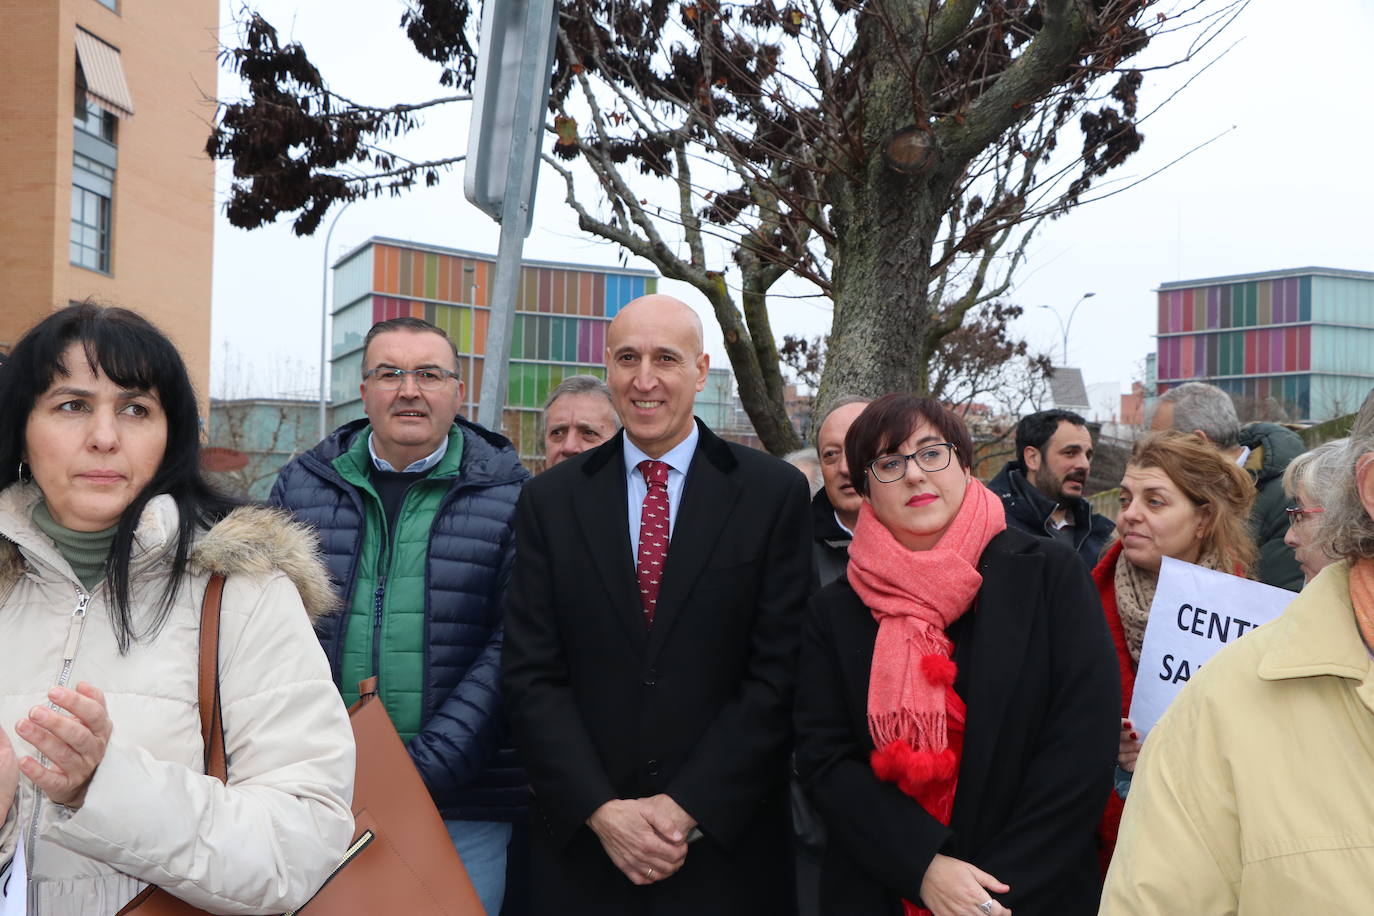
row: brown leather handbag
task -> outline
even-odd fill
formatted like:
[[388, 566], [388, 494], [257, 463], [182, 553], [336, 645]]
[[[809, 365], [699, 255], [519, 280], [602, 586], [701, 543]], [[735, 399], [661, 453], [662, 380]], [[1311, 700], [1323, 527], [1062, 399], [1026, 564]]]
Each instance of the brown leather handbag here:
[[[355, 840], [313, 898], [286, 916], [373, 916], [400, 912], [412, 916], [484, 916], [484, 911], [443, 822], [377, 694], [376, 677], [359, 683], [360, 699], [348, 710], [358, 752], [352, 808], [356, 827]], [[228, 782], [218, 679], [219, 611], [225, 577], [216, 573], [208, 583], [202, 607], [200, 646], [199, 695], [207, 773]], [[116, 916], [191, 916], [205, 912], [151, 885], [120, 910]]]

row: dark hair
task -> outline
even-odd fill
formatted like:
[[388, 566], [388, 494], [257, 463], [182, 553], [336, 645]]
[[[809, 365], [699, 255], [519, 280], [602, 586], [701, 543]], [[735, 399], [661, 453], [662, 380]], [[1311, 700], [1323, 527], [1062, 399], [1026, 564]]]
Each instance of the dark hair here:
[[877, 398], [856, 418], [846, 434], [845, 449], [852, 484], [859, 495], [868, 495], [867, 467], [873, 460], [896, 449], [923, 423], [933, 426], [944, 440], [954, 445], [955, 457], [961, 467], [967, 470], [971, 467], [973, 444], [963, 420], [935, 399], [904, 393], [890, 393]]
[[1051, 409], [1034, 413], [1023, 418], [1017, 425], [1015, 437], [1015, 461], [1020, 470], [1025, 470], [1024, 453], [1025, 447], [1033, 447], [1042, 452], [1046, 444], [1058, 430], [1060, 422], [1068, 422], [1079, 427], [1086, 427], [1086, 419], [1071, 411], [1060, 409]]
[[375, 323], [365, 336], [361, 363], [363, 372], [367, 371], [367, 352], [373, 340], [381, 334], [396, 331], [409, 331], [415, 333], [429, 333], [438, 334], [449, 346], [455, 359], [455, 370], [459, 365], [459, 355], [456, 345], [444, 330], [423, 319], [403, 316]]
[[[100, 307], [88, 302], [63, 308], [32, 327], [12, 349], [0, 379], [0, 428], [11, 432], [0, 439], [0, 489], [19, 480], [19, 466], [25, 444], [23, 431], [39, 397], [60, 377], [70, 374], [62, 359], [71, 344], [81, 344], [92, 372], [100, 372], [121, 388], [155, 392], [167, 420], [167, 445], [156, 473], [121, 515], [104, 571], [113, 597], [111, 615], [119, 650], [125, 653], [132, 641], [157, 634], [168, 617], [186, 567], [195, 530], [209, 527], [239, 504], [214, 490], [203, 477], [200, 465], [200, 421], [195, 393], [183, 360], [167, 337], [140, 315], [126, 309]], [[172, 568], [158, 609], [144, 631], [136, 630], [129, 600], [129, 567], [135, 532], [143, 509], [154, 496], [168, 494], [176, 501], [179, 517]]]

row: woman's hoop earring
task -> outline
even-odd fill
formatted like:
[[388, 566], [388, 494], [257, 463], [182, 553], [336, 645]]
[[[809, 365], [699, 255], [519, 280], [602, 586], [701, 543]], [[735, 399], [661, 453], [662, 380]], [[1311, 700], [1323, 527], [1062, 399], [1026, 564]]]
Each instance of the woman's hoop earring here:
[[31, 478], [31, 474], [26, 476], [26, 468], [23, 460], [21, 459], [18, 464], [17, 475], [19, 481], [26, 482]]

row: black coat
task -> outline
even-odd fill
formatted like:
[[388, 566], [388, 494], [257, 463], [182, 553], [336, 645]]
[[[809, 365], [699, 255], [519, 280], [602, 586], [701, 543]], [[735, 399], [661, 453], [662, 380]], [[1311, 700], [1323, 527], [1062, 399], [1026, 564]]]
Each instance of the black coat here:
[[[531, 862], [532, 911], [542, 914], [785, 914], [793, 909], [792, 863], [786, 792], [796, 654], [810, 575], [810, 523], [806, 482], [798, 471], [761, 452], [724, 442], [700, 425], [700, 441], [685, 481], [652, 628], [645, 627], [629, 541], [622, 434], [538, 476], [526, 487], [517, 509], [517, 558], [507, 603], [502, 683], [510, 722], [536, 795]], [[667, 793], [697, 821], [705, 837], [692, 844], [680, 872], [650, 886], [636, 887], [616, 869], [585, 821], [605, 801]]]
[[[1054, 538], [1048, 522], [1057, 505], [1029, 481], [1017, 462], [1010, 460], [986, 486], [1001, 498], [1008, 526], [1041, 538]], [[1070, 501], [1068, 505], [1074, 516], [1073, 536], [1074, 548], [1089, 572], [1100, 558], [1115, 526], [1109, 518], [1093, 512], [1088, 501], [1080, 497]]]
[[848, 561], [848, 548], [853, 536], [840, 525], [826, 491], [823, 487], [812, 497], [813, 549], [813, 592], [844, 575]]
[[822, 913], [849, 916], [900, 914], [900, 898], [917, 901], [924, 873], [936, 852], [964, 859], [1010, 885], [1011, 892], [995, 896], [1019, 916], [1088, 916], [1097, 912], [1101, 881], [1094, 832], [1111, 788], [1119, 731], [1120, 686], [1114, 653], [1095, 588], [1082, 565], [1068, 548], [1009, 529], [991, 540], [978, 565], [984, 581], [973, 608], [950, 629], [960, 670], [955, 687], [967, 704], [966, 732], [951, 824], [942, 826], [914, 800], [874, 776], [868, 762], [873, 746], [866, 720], [868, 688], [877, 623], [846, 580], [837, 581], [812, 598], [799, 665], [796, 709], [798, 770], [830, 830], [822, 880]]

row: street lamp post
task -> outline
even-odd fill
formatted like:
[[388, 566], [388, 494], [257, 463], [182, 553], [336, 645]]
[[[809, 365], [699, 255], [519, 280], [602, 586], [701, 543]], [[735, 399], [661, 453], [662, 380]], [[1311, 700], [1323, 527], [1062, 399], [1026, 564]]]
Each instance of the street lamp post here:
[[326, 235], [323, 254], [321, 336], [321, 357], [319, 403], [319, 439], [323, 440], [328, 433], [327, 414], [330, 381], [328, 328], [329, 324], [329, 256], [332, 234], [339, 219], [354, 201], [350, 200], [344, 203], [331, 222]]
[[1073, 319], [1078, 307], [1087, 299], [1095, 296], [1096, 292], [1085, 292], [1078, 300], [1073, 307], [1066, 322], [1062, 319], [1055, 308], [1047, 304], [1038, 307], [1049, 310], [1060, 324], [1062, 336], [1063, 366], [1068, 367], [1068, 349], [1069, 333]]

